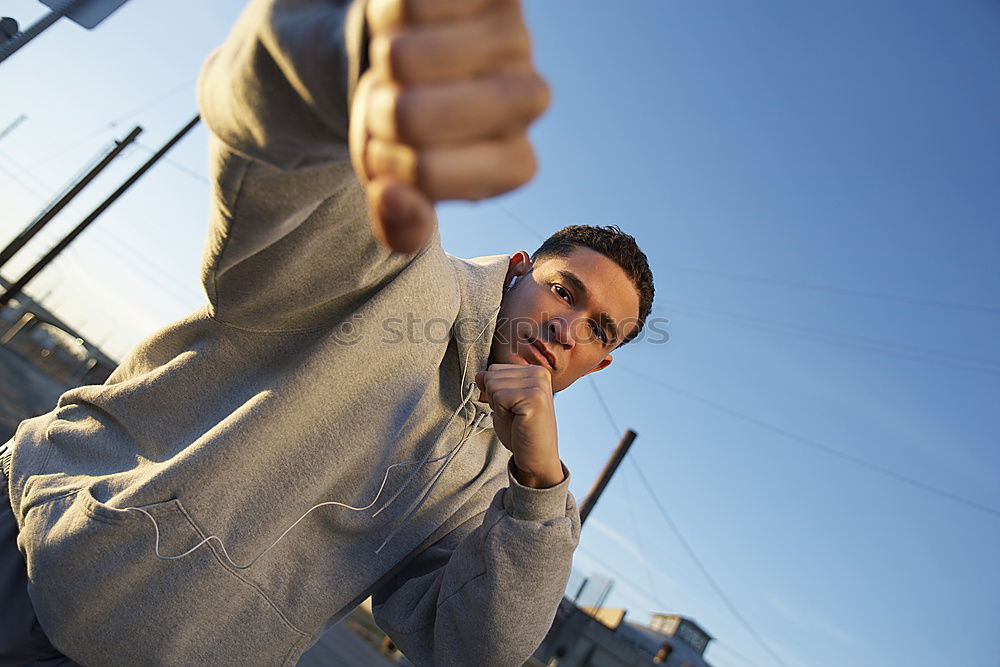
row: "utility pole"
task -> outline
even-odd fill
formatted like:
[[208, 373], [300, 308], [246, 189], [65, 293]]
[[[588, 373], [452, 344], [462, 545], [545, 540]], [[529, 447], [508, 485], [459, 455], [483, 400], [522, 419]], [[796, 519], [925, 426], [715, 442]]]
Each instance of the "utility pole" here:
[[129, 145], [136, 139], [143, 130], [140, 126], [136, 126], [124, 139], [115, 141], [115, 145], [109, 153], [105, 156], [68, 190], [59, 197], [44, 210], [16, 237], [0, 252], [0, 267], [10, 260], [12, 256], [22, 248], [38, 233]]
[[580, 510], [581, 525], [585, 522], [604, 490], [637, 436], [635, 431], [628, 429], [625, 433], [605, 467], [581, 505]]
[[33, 278], [40, 272], [109, 207], [194, 127], [200, 120], [197, 115], [189, 122], [140, 167], [117, 189], [96, 208], [43, 257], [24, 274], [7, 288], [0, 297], [0, 307], [6, 306], [13, 297]]

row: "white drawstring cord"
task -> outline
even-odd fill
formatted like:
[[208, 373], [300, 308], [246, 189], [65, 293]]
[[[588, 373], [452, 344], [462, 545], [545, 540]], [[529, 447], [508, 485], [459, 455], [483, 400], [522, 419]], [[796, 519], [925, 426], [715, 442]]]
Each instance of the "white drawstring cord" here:
[[239, 565], [231, 559], [221, 539], [215, 535], [209, 536], [184, 553], [173, 556], [167, 556], [160, 553], [159, 548], [159, 529], [155, 518], [144, 509], [136, 507], [123, 508], [127, 511], [141, 512], [153, 523], [155, 534], [154, 550], [157, 557], [163, 560], [175, 560], [185, 557], [207, 543], [214, 540], [218, 543], [224, 556], [231, 566], [237, 569], [246, 569], [250, 567], [261, 557], [273, 548], [290, 531], [313, 511], [323, 506], [339, 506], [351, 511], [363, 511], [369, 509], [376, 503], [384, 488], [390, 472], [393, 468], [407, 465], [431, 463], [447, 458], [448, 454], [432, 459], [420, 461], [416, 460], [395, 463], [387, 467], [384, 477], [378, 491], [372, 501], [364, 506], [356, 507], [337, 501], [328, 501], [316, 504], [308, 510], [286, 529], [283, 533], [246, 565]]
[[[216, 535], [211, 535], [181, 554], [170, 556], [161, 554], [159, 549], [160, 533], [156, 519], [143, 508], [136, 507], [122, 508], [126, 511], [140, 512], [152, 522], [154, 530], [154, 553], [160, 560], [177, 560], [185, 557], [211, 541], [217, 542], [225, 559], [232, 567], [242, 570], [250, 568], [314, 510], [326, 506], [337, 506], [352, 511], [363, 511], [369, 509], [376, 504], [384, 489], [390, 472], [393, 468], [406, 465], [419, 464], [417, 469], [381, 508], [373, 514], [373, 518], [395, 500], [409, 484], [423, 465], [445, 459], [445, 461], [429, 482], [419, 499], [415, 501], [397, 526], [376, 550], [377, 554], [401, 530], [405, 523], [422, 505], [452, 459], [465, 442], [488, 428], [488, 427], [469, 435], [487, 415], [483, 413], [463, 429], [463, 435], [458, 444], [446, 454], [433, 459], [429, 459], [432, 447], [422, 460], [399, 462], [388, 466], [378, 491], [370, 503], [361, 507], [356, 507], [337, 501], [326, 501], [312, 506], [287, 528], [267, 547], [245, 565], [240, 565], [233, 561], [221, 539]], [[467, 394], [463, 394], [461, 403], [438, 433], [435, 443], [439, 440], [456, 416], [471, 402], [473, 392], [477, 387], [473, 382]], [[498, 306], [468, 350], [463, 363], [461, 387], [464, 387], [469, 357], [474, 346], [484, 334], [493, 318], [500, 311]]]
[[[372, 514], [372, 518], [375, 518], [392, 504], [405, 490], [415, 478], [423, 464], [435, 462], [445, 458], [450, 455], [451, 452], [434, 459], [428, 458], [433, 451], [433, 447], [428, 449], [428, 451], [424, 458], [420, 461], [420, 465], [379, 509]], [[440, 436], [453, 420], [458, 413], [466, 407], [471, 400], [471, 392], [464, 397], [462, 404], [456, 409], [435, 440], [435, 444], [440, 438]], [[462, 439], [466, 439], [469, 429], [468, 423], [463, 430]]]
[[[416, 514], [428, 498], [446, 469], [462, 447], [469, 440], [483, 430], [469, 434], [461, 439], [457, 445], [453, 448], [444, 462], [431, 479], [420, 496], [412, 502], [410, 507], [399, 521], [397, 525], [374, 552], [378, 555], [384, 547], [397, 536], [411, 518]], [[473, 432], [487, 415], [485, 413], [479, 415], [474, 421]]]

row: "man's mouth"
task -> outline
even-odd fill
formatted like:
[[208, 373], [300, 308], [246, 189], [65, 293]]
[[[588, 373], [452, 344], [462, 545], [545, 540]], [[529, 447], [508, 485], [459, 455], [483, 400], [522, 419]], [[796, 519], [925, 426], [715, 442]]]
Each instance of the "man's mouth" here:
[[556, 363], [554, 355], [548, 350], [544, 343], [537, 339], [528, 339], [529, 354], [535, 357], [538, 365], [546, 366], [550, 371], [555, 372], [556, 368]]

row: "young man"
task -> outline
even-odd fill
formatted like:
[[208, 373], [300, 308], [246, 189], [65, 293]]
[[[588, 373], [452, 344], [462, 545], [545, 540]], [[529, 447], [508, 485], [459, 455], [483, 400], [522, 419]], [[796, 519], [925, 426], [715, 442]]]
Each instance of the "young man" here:
[[326, 0], [258, 0], [248, 7], [225, 44], [208, 59], [199, 84], [199, 103], [211, 136], [213, 206], [203, 274], [208, 306], [146, 339], [103, 385], [70, 389], [51, 413], [22, 422], [4, 461], [11, 507], [2, 563], [14, 562], [13, 534], [24, 560], [3, 583], [25, 610], [0, 635], [0, 661], [56, 650], [85, 665], [293, 664], [321, 633], [371, 594], [380, 624], [415, 664], [520, 665], [543, 638], [564, 589], [580, 524], [558, 447], [552, 393], [611, 362], [611, 351], [637, 334], [652, 302], [652, 279], [644, 257], [630, 237], [612, 228], [573, 227], [554, 235], [535, 253], [466, 261], [446, 255], [437, 239], [432, 201], [451, 198], [477, 199], [511, 189], [531, 178], [534, 163], [524, 130], [546, 105], [546, 90], [531, 65], [528, 37], [517, 3], [510, 0], [377, 0], [349, 7]]

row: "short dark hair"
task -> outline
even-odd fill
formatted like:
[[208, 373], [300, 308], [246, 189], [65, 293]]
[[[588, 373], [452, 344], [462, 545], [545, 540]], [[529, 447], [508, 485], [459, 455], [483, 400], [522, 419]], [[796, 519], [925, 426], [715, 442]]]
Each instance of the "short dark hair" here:
[[634, 339], [642, 329], [646, 319], [651, 311], [654, 295], [653, 276], [646, 256], [638, 246], [634, 238], [616, 226], [573, 225], [564, 228], [550, 236], [531, 256], [532, 262], [541, 257], [566, 257], [575, 247], [585, 247], [600, 253], [617, 263], [631, 280], [638, 293], [639, 299], [639, 316], [637, 326], [619, 345], [623, 345]]

